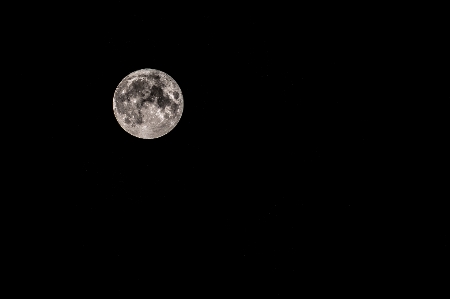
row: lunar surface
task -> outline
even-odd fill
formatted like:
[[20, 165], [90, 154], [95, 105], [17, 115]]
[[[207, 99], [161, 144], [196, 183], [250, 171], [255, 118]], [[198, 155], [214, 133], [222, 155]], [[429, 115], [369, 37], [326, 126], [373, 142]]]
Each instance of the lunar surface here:
[[181, 117], [184, 105], [183, 96], [180, 88], [173, 78], [161, 71], [152, 69], [143, 69], [134, 72], [125, 77], [119, 84], [115, 92], [113, 102], [113, 108], [115, 116], [118, 122], [125, 131], [134, 136], [144, 139], [152, 139], [160, 137], [170, 132], [177, 124]]

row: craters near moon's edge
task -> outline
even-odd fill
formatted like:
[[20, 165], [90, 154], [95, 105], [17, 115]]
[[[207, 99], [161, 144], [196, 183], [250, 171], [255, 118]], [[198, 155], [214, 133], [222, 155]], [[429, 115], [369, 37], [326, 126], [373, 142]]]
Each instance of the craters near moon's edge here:
[[[172, 90], [161, 79], [160, 75], [151, 73], [146, 75], [142, 74], [134, 78], [126, 77], [119, 85], [116, 91], [115, 100], [116, 111], [118, 115], [124, 117], [124, 123], [134, 128], [143, 124], [143, 110], [152, 105], [162, 112], [164, 115], [164, 121], [172, 120], [178, 117], [178, 109], [180, 104], [171, 99], [168, 93], [171, 92], [175, 100], [179, 100], [179, 92]], [[164, 113], [166, 107], [169, 107], [171, 114]]]

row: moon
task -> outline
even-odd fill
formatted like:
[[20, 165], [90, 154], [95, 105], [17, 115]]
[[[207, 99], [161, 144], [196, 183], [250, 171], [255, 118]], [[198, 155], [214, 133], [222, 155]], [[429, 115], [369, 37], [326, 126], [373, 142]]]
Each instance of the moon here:
[[155, 139], [167, 134], [177, 125], [182, 115], [184, 104], [183, 95], [179, 86], [174, 79], [167, 74], [159, 70], [153, 69], [142, 69], [131, 73], [121, 80], [115, 91], [113, 101], [113, 108], [114, 114], [118, 122], [123, 129], [130, 134], [136, 137], [144, 139]]

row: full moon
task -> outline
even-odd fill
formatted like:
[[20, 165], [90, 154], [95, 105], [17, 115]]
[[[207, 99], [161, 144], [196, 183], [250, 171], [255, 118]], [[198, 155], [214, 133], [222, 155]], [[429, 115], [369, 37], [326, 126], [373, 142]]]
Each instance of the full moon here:
[[160, 137], [170, 132], [176, 126], [180, 119], [183, 111], [184, 103], [183, 96], [180, 88], [174, 79], [167, 74], [161, 71], [153, 69], [143, 69], [134, 72], [128, 75], [120, 82], [115, 91], [113, 101], [113, 108], [114, 114], [118, 122], [123, 129], [130, 134], [136, 137], [144, 139], [152, 139]]

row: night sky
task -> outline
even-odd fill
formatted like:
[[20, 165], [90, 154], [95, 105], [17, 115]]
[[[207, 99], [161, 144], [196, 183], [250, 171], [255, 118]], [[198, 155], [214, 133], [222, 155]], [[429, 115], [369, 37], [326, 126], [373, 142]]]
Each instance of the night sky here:
[[[385, 160], [391, 149], [382, 139], [381, 129], [390, 115], [380, 114], [380, 99], [388, 94], [380, 88], [394, 83], [379, 75], [390, 49], [379, 42], [383, 36], [369, 14], [336, 14], [334, 8], [309, 8], [301, 6], [278, 8], [265, 7], [245, 12], [240, 9], [191, 8], [162, 13], [122, 1], [112, 7], [67, 8], [44, 25], [45, 35], [36, 40], [47, 47], [41, 61], [44, 66], [47, 60], [61, 97], [45, 109], [58, 112], [45, 121], [51, 126], [64, 122], [64, 127], [52, 132], [43, 159], [51, 177], [48, 185], [41, 185], [47, 195], [42, 221], [48, 224], [45, 237], [38, 238], [61, 283], [93, 286], [113, 284], [118, 291], [125, 291], [129, 286], [151, 288], [163, 286], [168, 293], [229, 292], [243, 288], [242, 294], [264, 293], [272, 295], [299, 294], [304, 286], [321, 285], [325, 280], [333, 287], [345, 289], [351, 285], [370, 283], [365, 280], [367, 269], [382, 269], [393, 256], [401, 264], [407, 254], [399, 248], [416, 234], [427, 235], [418, 225], [392, 228], [398, 214], [388, 210], [390, 199], [401, 194], [387, 191], [399, 184], [395, 168], [387, 170]], [[112, 105], [115, 90], [120, 81], [131, 72], [145, 68], [157, 69], [169, 74], [180, 86], [185, 100], [182, 118], [171, 132], [157, 139], [145, 140], [134, 137], [121, 128], [114, 116]], [[444, 248], [437, 241], [436, 248]]]

